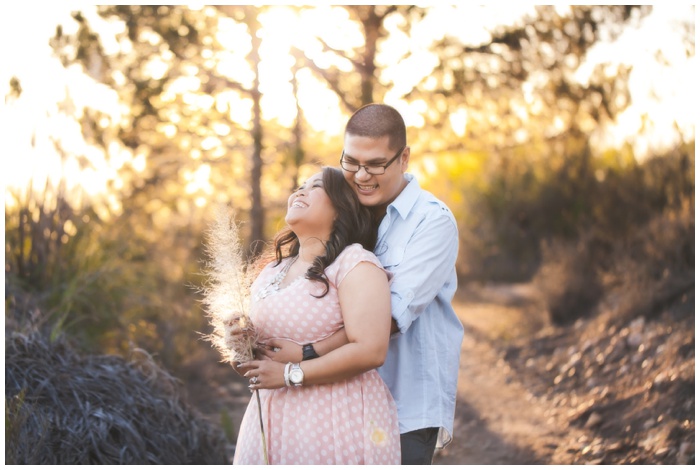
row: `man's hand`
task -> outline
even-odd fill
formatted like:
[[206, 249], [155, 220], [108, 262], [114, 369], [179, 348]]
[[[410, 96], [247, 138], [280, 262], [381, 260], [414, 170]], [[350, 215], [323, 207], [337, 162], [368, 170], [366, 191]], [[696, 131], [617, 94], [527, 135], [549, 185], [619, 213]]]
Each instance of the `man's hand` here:
[[391, 320], [391, 327], [390, 334], [394, 334], [399, 332], [400, 331], [396, 321], [393, 317]]
[[276, 339], [270, 339], [263, 343], [258, 343], [256, 350], [256, 356], [260, 358], [265, 358], [285, 364], [289, 362], [296, 363], [301, 362], [303, 358], [302, 353], [302, 346], [290, 340]]

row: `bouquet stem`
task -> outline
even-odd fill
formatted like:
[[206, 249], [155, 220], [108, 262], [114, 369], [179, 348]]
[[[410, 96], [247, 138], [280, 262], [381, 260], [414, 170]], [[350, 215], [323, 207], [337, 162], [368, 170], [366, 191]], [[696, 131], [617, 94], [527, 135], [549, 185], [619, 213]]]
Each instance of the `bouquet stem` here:
[[261, 433], [262, 445], [265, 464], [269, 466], [269, 459], [267, 451], [266, 439], [264, 429], [264, 425], [262, 417], [262, 412], [261, 403], [259, 395], [259, 390], [255, 390], [256, 397], [258, 406], [259, 417]]

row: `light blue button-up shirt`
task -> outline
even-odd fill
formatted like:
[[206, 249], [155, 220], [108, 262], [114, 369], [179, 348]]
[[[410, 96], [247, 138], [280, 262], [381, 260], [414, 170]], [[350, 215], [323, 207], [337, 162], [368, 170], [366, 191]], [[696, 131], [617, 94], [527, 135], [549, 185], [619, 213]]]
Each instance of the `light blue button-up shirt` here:
[[452, 438], [463, 327], [450, 304], [458, 286], [455, 266], [458, 250], [458, 229], [453, 215], [447, 206], [428, 192], [421, 189], [416, 179], [411, 174], [405, 174], [409, 183], [395, 200], [388, 206], [386, 214], [379, 227], [376, 254], [385, 268], [393, 273], [391, 288], [392, 315], [401, 331], [392, 336], [384, 365], [379, 368], [379, 373], [388, 386], [397, 404], [401, 433], [432, 427], [439, 427], [438, 448], [447, 445]]

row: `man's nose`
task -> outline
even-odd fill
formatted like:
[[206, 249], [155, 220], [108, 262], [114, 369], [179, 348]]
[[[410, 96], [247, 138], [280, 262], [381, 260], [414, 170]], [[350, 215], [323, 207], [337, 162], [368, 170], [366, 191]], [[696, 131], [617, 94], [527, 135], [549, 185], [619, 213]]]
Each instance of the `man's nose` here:
[[359, 170], [356, 173], [356, 178], [362, 180], [366, 180], [370, 178], [371, 174], [367, 172], [367, 170], [365, 166], [360, 166]]

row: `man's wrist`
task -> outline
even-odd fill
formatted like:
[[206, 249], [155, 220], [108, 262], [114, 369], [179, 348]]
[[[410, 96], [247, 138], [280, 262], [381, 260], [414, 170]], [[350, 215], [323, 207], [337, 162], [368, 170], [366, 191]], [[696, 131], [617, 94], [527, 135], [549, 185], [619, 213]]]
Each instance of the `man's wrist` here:
[[313, 344], [309, 343], [302, 346], [302, 361], [313, 359], [320, 357], [319, 355], [314, 348]]

